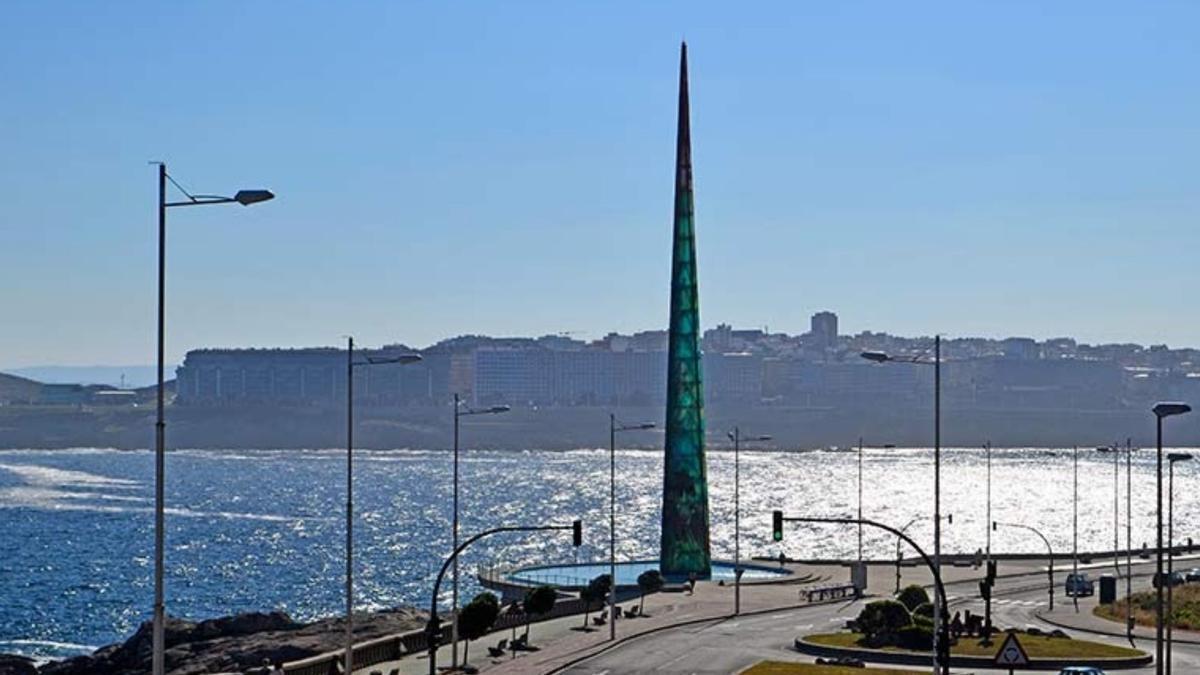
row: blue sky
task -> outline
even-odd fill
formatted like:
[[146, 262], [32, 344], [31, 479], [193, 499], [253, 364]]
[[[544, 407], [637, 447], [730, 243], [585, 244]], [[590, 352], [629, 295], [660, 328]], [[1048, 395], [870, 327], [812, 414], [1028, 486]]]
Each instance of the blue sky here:
[[848, 332], [870, 329], [906, 334], [1073, 336], [1086, 340], [1200, 345], [1200, 321], [1193, 314], [1200, 199], [1200, 6], [1193, 3], [407, 3], [96, 3], [13, 2], [0, 25], [0, 312], [0, 366], [153, 362], [155, 160], [164, 160], [185, 187], [203, 193], [269, 186], [279, 197], [266, 205], [173, 210], [169, 228], [169, 358], [196, 347], [335, 344], [348, 332], [367, 345], [399, 340], [421, 345], [458, 333], [533, 334], [661, 328], [666, 322], [678, 42], [690, 46], [702, 320], [802, 333], [813, 311], [834, 309]]

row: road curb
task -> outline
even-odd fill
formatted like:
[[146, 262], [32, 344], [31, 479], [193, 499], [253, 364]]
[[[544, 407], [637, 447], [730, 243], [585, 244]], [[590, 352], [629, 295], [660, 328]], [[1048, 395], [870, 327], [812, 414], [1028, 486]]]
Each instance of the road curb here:
[[[929, 665], [933, 655], [923, 652], [901, 652], [859, 648], [849, 648], [835, 647], [810, 642], [802, 638], [795, 638], [794, 647], [797, 652], [814, 656], [829, 657], [851, 657], [870, 662], [887, 663], [902, 665]], [[1031, 659], [1028, 668], [1055, 670], [1074, 665], [1082, 665], [1098, 667], [1103, 669], [1116, 670], [1139, 668], [1153, 663], [1151, 655], [1145, 654], [1139, 657], [1096, 658], [1088, 659]], [[980, 656], [951, 656], [950, 667], [995, 668], [994, 658]]]
[[[1098, 629], [1076, 626], [1044, 616], [1042, 613], [1035, 612], [1034, 616], [1039, 620], [1057, 627], [1091, 634], [1117, 638], [1128, 639], [1128, 635], [1123, 632], [1111, 632]], [[1172, 639], [1173, 642], [1194, 645], [1200, 645], [1200, 639], [1187, 639], [1178, 637], [1176, 632]], [[1139, 636], [1135, 634], [1133, 639], [1154, 640], [1154, 636]], [[1103, 619], [1099, 619], [1111, 623], [1118, 623]]]

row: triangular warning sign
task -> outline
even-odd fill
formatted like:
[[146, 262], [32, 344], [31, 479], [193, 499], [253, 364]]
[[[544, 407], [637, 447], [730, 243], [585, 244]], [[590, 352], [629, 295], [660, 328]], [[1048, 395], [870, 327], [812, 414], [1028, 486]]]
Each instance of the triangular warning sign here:
[[1004, 642], [996, 654], [994, 663], [997, 665], [1008, 666], [1025, 666], [1029, 665], [1029, 659], [1024, 649], [1018, 640], [1015, 633], [1008, 633]]

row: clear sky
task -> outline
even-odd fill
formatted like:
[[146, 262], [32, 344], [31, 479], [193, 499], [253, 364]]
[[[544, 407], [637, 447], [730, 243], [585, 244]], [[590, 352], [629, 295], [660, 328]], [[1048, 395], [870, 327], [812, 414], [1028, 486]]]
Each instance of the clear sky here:
[[271, 204], [172, 210], [169, 228], [169, 358], [201, 346], [333, 345], [349, 332], [368, 345], [400, 340], [419, 346], [459, 333], [532, 335], [578, 330], [583, 337], [666, 326], [677, 61], [680, 39], [689, 42], [702, 320], [800, 333], [814, 310], [836, 310], [846, 331], [869, 329], [908, 335], [1075, 336], [1083, 340], [1200, 345], [1195, 257], [1200, 243], [1200, 3], [1009, 2], [857, 3], [17, 2], [5, 3], [0, 48], [0, 366], [153, 362], [156, 175], [147, 160], [164, 160], [186, 188], [206, 194], [263, 186], [279, 194]]

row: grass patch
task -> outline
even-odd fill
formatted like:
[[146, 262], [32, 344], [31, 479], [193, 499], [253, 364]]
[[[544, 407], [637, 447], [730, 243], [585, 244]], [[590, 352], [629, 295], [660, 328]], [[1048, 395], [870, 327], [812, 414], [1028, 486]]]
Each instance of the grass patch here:
[[913, 675], [917, 671], [909, 670], [887, 669], [869, 667], [865, 668], [860, 668], [774, 661], [763, 661], [744, 671], [742, 675]]
[[[1020, 634], [1018, 640], [1032, 659], [1047, 658], [1112, 658], [1140, 656], [1144, 653], [1139, 650], [1101, 643], [1065, 638], [1057, 638]], [[1004, 639], [1004, 633], [993, 635], [993, 643], [987, 647], [976, 638], [962, 638], [952, 648], [953, 655], [994, 657]], [[805, 636], [804, 640], [827, 646], [847, 648], [863, 648], [862, 635], [858, 633], [843, 632], [839, 633]], [[894, 647], [886, 647], [883, 651], [907, 651]]]
[[[1156, 591], [1145, 591], [1133, 594], [1131, 604], [1122, 598], [1111, 605], [1097, 605], [1093, 611], [1096, 616], [1124, 624], [1128, 615], [1128, 606], [1132, 604], [1134, 621], [1138, 625], [1151, 627], [1155, 626]], [[1176, 628], [1187, 630], [1200, 630], [1200, 585], [1184, 585], [1173, 588], [1173, 611], [1167, 621]]]

